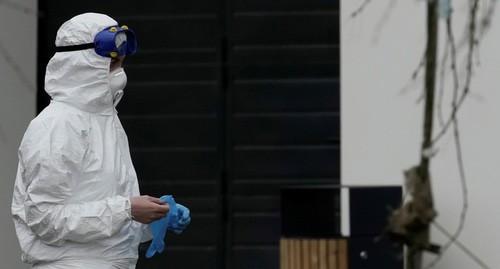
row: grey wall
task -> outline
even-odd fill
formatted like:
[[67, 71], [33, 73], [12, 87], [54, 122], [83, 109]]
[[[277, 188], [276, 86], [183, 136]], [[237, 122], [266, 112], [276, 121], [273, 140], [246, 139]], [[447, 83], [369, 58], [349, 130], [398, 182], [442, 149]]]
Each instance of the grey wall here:
[[0, 268], [18, 269], [30, 267], [20, 261], [21, 254], [15, 233], [11, 216], [10, 206], [17, 165], [17, 148], [29, 121], [35, 116], [36, 104], [35, 84], [36, 78], [36, 42], [37, 20], [34, 12], [37, 8], [37, 1], [29, 0], [17, 0], [13, 1], [0, 1], [0, 8], [0, 217]]

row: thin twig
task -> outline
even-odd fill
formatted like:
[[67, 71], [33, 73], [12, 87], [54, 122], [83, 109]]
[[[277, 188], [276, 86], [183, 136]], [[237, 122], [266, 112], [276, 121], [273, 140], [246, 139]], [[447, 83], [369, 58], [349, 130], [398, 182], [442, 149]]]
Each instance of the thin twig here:
[[[484, 37], [491, 26], [491, 22], [493, 17], [496, 5], [498, 1], [499, 0], [490, 0], [489, 3], [488, 8], [487, 6], [486, 11], [478, 20], [479, 22], [477, 26], [479, 28], [476, 30], [477, 34], [476, 39], [476, 43], [479, 43]], [[464, 47], [468, 45], [469, 41], [468, 41], [470, 37], [468, 33], [470, 32], [466, 28], [465, 32], [462, 37], [461, 37], [459, 42], [457, 42], [457, 51], [461, 51]]]
[[14, 1], [4, 0], [0, 0], [0, 5], [3, 5], [8, 8], [30, 15], [38, 16], [38, 12], [34, 9], [26, 7], [18, 3], [12, 2]]
[[[481, 259], [465, 246], [458, 240], [454, 240], [453, 243], [469, 257], [475, 262], [482, 268], [485, 269], [490, 269], [490, 267], [484, 263]], [[433, 221], [433, 225], [442, 233], [448, 238], [452, 238], [452, 235], [441, 225], [436, 221]]]
[[473, 71], [473, 58], [474, 50], [477, 44], [475, 36], [476, 32], [476, 19], [478, 4], [478, 0], [474, 0], [470, 9], [469, 35], [469, 38], [466, 71], [466, 80], [464, 84], [464, 87], [460, 96], [455, 104], [452, 109], [451, 115], [443, 127], [440, 131], [435, 137], [431, 143], [434, 144], [445, 134], [452, 123], [454, 118], [458, 112], [464, 101], [470, 89], [470, 85]]
[[[425, 49], [424, 52], [418, 65], [413, 72], [410, 81], [408, 81], [408, 85], [405, 86], [399, 90], [398, 94], [402, 94], [406, 93], [409, 89], [409, 88], [413, 86], [417, 87], [415, 84], [419, 83], [421, 81], [417, 79], [421, 70], [423, 70], [423, 68], [425, 65], [425, 59], [426, 53]], [[423, 101], [423, 96], [420, 96], [416, 102], [417, 103], [419, 103], [422, 99]]]
[[[455, 113], [453, 120], [454, 138], [457, 154], [457, 161], [459, 169], [462, 191], [462, 208], [458, 227], [454, 234], [450, 237], [448, 242], [442, 247], [442, 251], [440, 253], [433, 261], [428, 264], [425, 268], [430, 268], [435, 266], [445, 254], [449, 248], [458, 238], [462, 233], [465, 223], [468, 206], [468, 194], [467, 183], [462, 155], [462, 146], [461, 148], [458, 121]], [[452, 21], [451, 15], [446, 21], [447, 29], [447, 38], [451, 45], [451, 68], [453, 76], [454, 85], [452, 102], [452, 106], [456, 108], [459, 88], [458, 72], [456, 66], [456, 47], [453, 33], [451, 19]]]
[[439, 86], [438, 97], [436, 102], [437, 116], [441, 128], [444, 124], [443, 108], [442, 108], [444, 92], [445, 81], [446, 69], [446, 64], [448, 60], [448, 55], [450, 48], [450, 40], [448, 37], [446, 40], [445, 48], [445, 52], [441, 61], [440, 73]]
[[373, 37], [372, 42], [376, 44], [378, 42], [378, 38], [382, 29], [387, 22], [390, 17], [392, 12], [396, 6], [397, 2], [396, 0], [391, 0], [388, 4], [387, 8], [385, 8], [384, 12], [379, 20], [376, 24]]
[[[460, 141], [459, 128], [456, 113], [452, 113], [452, 123], [454, 131], [454, 137], [457, 154], [457, 158], [462, 190], [462, 208], [460, 216], [459, 225], [457, 229], [442, 248], [440, 254], [425, 267], [427, 269], [435, 266], [440, 261], [451, 245], [457, 241], [463, 230], [465, 223], [468, 206], [468, 194], [467, 183], [462, 155], [462, 149]], [[459, 85], [458, 72], [456, 66], [456, 47], [452, 30], [451, 15], [447, 20], [447, 35], [451, 45], [452, 60], [451, 69], [453, 74], [454, 86], [452, 106], [454, 111], [457, 111]], [[468, 62], [467, 76], [470, 77], [472, 63]], [[471, 12], [477, 12], [477, 5], [471, 6]], [[474, 27], [470, 26], [472, 36], [475, 36]], [[469, 50], [469, 55], [468, 59], [471, 60], [472, 56], [473, 50]], [[470, 42], [474, 42], [474, 39], [470, 39]], [[476, 22], [473, 18], [471, 21]], [[475, 0], [476, 4], [478, 0]]]
[[26, 87], [29, 91], [34, 92], [36, 91], [36, 87], [32, 83], [30, 79], [25, 75], [23, 71], [20, 67], [10, 55], [10, 54], [0, 39], [0, 55], [2, 56], [22, 82]]
[[424, 268], [433, 268], [440, 260], [444, 255], [452, 244], [456, 241], [461, 234], [463, 230], [466, 218], [466, 215], [468, 207], [468, 195], [467, 184], [464, 167], [462, 155], [462, 150], [460, 141], [458, 122], [456, 116], [453, 120], [454, 132], [455, 141], [457, 153], [457, 161], [458, 163], [461, 182], [462, 192], [462, 203], [463, 201], [462, 207], [458, 229], [455, 232], [449, 239], [443, 247], [439, 255]]
[[423, 54], [419, 63], [419, 64], [412, 74], [412, 80], [416, 80], [417, 77], [421, 70], [423, 70], [423, 69], [425, 65], [426, 59], [425, 57], [427, 53], [425, 49], [423, 53]]
[[[11, 56], [11, 55], [0, 39], [0, 54], [19, 78], [24, 85], [32, 92], [36, 92], [36, 87], [32, 82], [24, 73], [20, 67], [16, 62]], [[29, 8], [15, 2], [7, 0], [0, 0], [0, 6], [2, 5], [13, 10], [19, 11], [29, 15], [33, 15], [38, 16], [38, 12], [34, 9]]]
[[359, 15], [371, 1], [372, 0], [365, 0], [355, 11], [351, 13], [351, 17], [355, 17]]
[[479, 28], [478, 33], [478, 40], [482, 40], [482, 39], [491, 26], [491, 22], [495, 9], [495, 5], [497, 4], [497, 0], [492, 0], [494, 1], [489, 1], [490, 3], [489, 7], [486, 10], [485, 14], [480, 20]]
[[[0, 141], [5, 145], [7, 145], [8, 139], [8, 137], [5, 131], [5, 129], [2, 124], [2, 122], [0, 122]], [[0, 115], [5, 115], [2, 110], [3, 110], [1, 106], [0, 107]]]
[[7, 144], [8, 140], [7, 142], [8, 139], [6, 133], [4, 132], [4, 128], [2, 126], [0, 121], [0, 141], [1, 141], [5, 144]]

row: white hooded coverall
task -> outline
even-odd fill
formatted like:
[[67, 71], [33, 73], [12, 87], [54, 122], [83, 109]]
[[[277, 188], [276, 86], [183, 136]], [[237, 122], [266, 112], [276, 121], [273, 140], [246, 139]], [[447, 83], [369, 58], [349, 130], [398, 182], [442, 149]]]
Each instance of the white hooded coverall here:
[[[109, 86], [110, 58], [100, 56], [92, 49], [56, 53], [46, 66], [45, 89], [52, 99], [51, 103], [30, 123], [19, 148], [19, 162], [12, 203], [12, 210], [16, 231], [22, 251], [22, 261], [34, 264], [34, 268], [54, 269], [63, 268], [99, 269], [124, 268], [135, 268], [139, 242], [150, 239], [149, 226], [131, 220], [131, 206], [129, 198], [140, 195], [136, 174], [131, 160], [127, 137], [117, 116]], [[64, 46], [91, 43], [98, 32], [107, 27], [117, 25], [116, 21], [104, 14], [86, 13], [75, 17], [63, 24], [57, 32], [55, 46]]]

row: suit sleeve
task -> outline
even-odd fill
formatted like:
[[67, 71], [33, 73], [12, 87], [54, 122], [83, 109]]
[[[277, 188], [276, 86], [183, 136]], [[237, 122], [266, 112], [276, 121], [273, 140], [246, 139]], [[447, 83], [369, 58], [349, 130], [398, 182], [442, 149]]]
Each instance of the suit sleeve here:
[[86, 242], [109, 237], [117, 233], [131, 218], [131, 207], [129, 198], [121, 196], [110, 197], [104, 200], [87, 202], [76, 202], [72, 199], [78, 180], [86, 180], [81, 178], [81, 169], [83, 157], [86, 151], [83, 139], [72, 127], [70, 123], [65, 122], [56, 128], [49, 128], [41, 121], [31, 123], [23, 139], [19, 152], [22, 169], [22, 177], [26, 190], [25, 213], [27, 226], [45, 243], [51, 245], [62, 245], [65, 241]]

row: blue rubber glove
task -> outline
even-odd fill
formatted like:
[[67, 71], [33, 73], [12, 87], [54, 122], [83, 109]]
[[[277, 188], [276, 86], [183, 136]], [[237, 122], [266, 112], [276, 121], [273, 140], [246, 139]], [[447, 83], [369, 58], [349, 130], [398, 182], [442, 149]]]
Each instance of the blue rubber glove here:
[[170, 225], [173, 232], [177, 234], [181, 234], [184, 229], [189, 225], [191, 220], [190, 216], [190, 212], [188, 208], [180, 204], [177, 204], [178, 216], [177, 221], [173, 222], [171, 222], [172, 224]]
[[152, 232], [153, 240], [146, 253], [146, 257], [150, 258], [156, 253], [162, 253], [164, 249], [165, 243], [165, 236], [167, 230], [172, 230], [175, 234], [180, 234], [189, 224], [191, 220], [190, 216], [190, 212], [188, 208], [180, 204], [176, 204], [174, 198], [170, 195], [165, 195], [159, 198], [170, 205], [170, 209], [166, 217], [151, 223], [151, 228]]
[[165, 195], [160, 198], [163, 202], [169, 203], [170, 209], [166, 217], [151, 223], [151, 227], [152, 235], [153, 239], [146, 253], [146, 258], [151, 258], [156, 252], [161, 253], [163, 252], [165, 244], [164, 242], [167, 229], [170, 223], [174, 221], [177, 222], [178, 216], [177, 217], [178, 212], [177, 207], [175, 201], [171, 195]]

